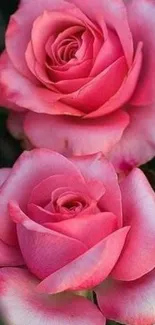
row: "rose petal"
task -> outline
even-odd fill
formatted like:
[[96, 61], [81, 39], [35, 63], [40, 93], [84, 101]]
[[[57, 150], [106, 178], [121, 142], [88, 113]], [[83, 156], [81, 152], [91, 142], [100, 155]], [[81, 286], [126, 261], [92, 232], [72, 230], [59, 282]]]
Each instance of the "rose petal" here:
[[72, 188], [73, 193], [74, 192], [78, 191], [80, 193], [89, 195], [88, 194], [88, 190], [85, 182], [81, 174], [74, 176], [69, 175], [71, 174], [62, 175], [64, 174], [60, 175], [54, 175], [47, 178], [42, 181], [35, 186], [32, 191], [30, 196], [29, 203], [33, 203], [35, 204], [42, 205], [45, 201], [45, 204], [49, 201], [51, 200], [51, 195], [53, 191], [60, 187], [65, 186]]
[[111, 1], [103, 0], [96, 0], [95, 2], [95, 6], [92, 6], [92, 3], [88, 0], [83, 1], [81, 0], [67, 0], [67, 2], [73, 3], [77, 5], [87, 16], [98, 24], [102, 26], [102, 21], [105, 20], [105, 21], [110, 28], [115, 30], [119, 37], [129, 66], [131, 65], [133, 57], [133, 41], [131, 32], [129, 26], [128, 22], [128, 18], [126, 9], [125, 4], [123, 0], [115, 0]]
[[[67, 212], [62, 214], [63, 213], [57, 212], [52, 212], [52, 203], [50, 202], [47, 206], [43, 208], [37, 205], [30, 203], [32, 204], [28, 204], [28, 215], [30, 215], [32, 220], [43, 225], [45, 225], [45, 223], [52, 222], [60, 222], [60, 221], [68, 219], [70, 217], [75, 217], [75, 212], [70, 213], [68, 214]], [[87, 208], [86, 208], [80, 212], [80, 216], [84, 215], [88, 215], [95, 214], [101, 211], [98, 209], [97, 202], [95, 201], [91, 201]]]
[[62, 84], [63, 86], [65, 79], [67, 83], [69, 79], [69, 85], [67, 90], [67, 85], [66, 88], [66, 93], [69, 92], [71, 92], [77, 90], [76, 88], [72, 86], [71, 81], [74, 83], [76, 82], [77, 86], [78, 85], [77, 80], [80, 79], [81, 79], [81, 85], [79, 85], [79, 87], [82, 87], [84, 83], [83, 80], [85, 77], [85, 83], [92, 79], [88, 78], [92, 65], [92, 61], [93, 60], [89, 59], [75, 65], [71, 65], [68, 69], [64, 71], [60, 71], [52, 69], [52, 67], [49, 73], [50, 75], [51, 73], [51, 80], [55, 81], [55, 85], [56, 89], [63, 91]]
[[21, 254], [19, 248], [14, 247], [6, 244], [1, 240], [0, 241], [0, 267], [9, 266], [19, 266], [24, 264], [24, 262]]
[[103, 212], [105, 213], [98, 213], [91, 215], [85, 214], [83, 210], [83, 212], [81, 216], [80, 214], [74, 218], [54, 223], [50, 222], [49, 223], [45, 223], [44, 226], [46, 226], [51, 229], [55, 231], [83, 242], [87, 247], [91, 248], [104, 238], [106, 237], [117, 229], [117, 220], [116, 216], [111, 213]]
[[155, 151], [155, 131], [154, 124], [155, 108], [154, 104], [148, 107], [144, 106], [128, 106], [126, 110], [128, 111], [130, 118], [130, 122], [128, 126], [124, 132], [122, 138], [109, 154], [110, 159], [115, 166], [118, 171], [123, 171], [127, 172], [137, 165], [141, 165], [145, 163], [154, 157]]
[[[140, 279], [135, 281], [130, 282], [114, 281], [109, 279], [96, 289], [97, 297], [100, 309], [107, 318], [114, 320], [123, 324], [138, 325], [150, 325], [154, 324], [155, 320], [155, 311], [154, 307], [155, 303], [155, 298], [154, 294], [155, 286], [155, 270], [154, 270]], [[129, 266], [132, 267], [132, 264]]]
[[129, 100], [133, 93], [135, 89], [139, 77], [140, 69], [141, 71], [142, 59], [142, 48], [143, 44], [140, 42], [138, 45], [134, 60], [128, 73], [121, 86], [117, 92], [103, 105], [99, 108], [96, 111], [92, 112], [86, 116], [87, 118], [90, 117], [90, 118], [95, 117], [102, 116], [115, 110], [120, 107], [126, 102]]
[[98, 284], [106, 278], [111, 271], [115, 264], [119, 256], [124, 245], [125, 240], [130, 227], [125, 227], [111, 234], [107, 237], [91, 248], [82, 255], [77, 258], [65, 266], [49, 276], [38, 285], [38, 291], [44, 293], [57, 293], [66, 290], [82, 290], [92, 288]]
[[[51, 72], [51, 80], [49, 77], [46, 71], [44, 66], [42, 67], [38, 62], [33, 59], [32, 58], [33, 53], [31, 53], [31, 44], [29, 44], [28, 49], [26, 53], [26, 57], [29, 64], [29, 66], [37, 78], [50, 90], [51, 90], [51, 94], [47, 89], [45, 93], [48, 93], [48, 98], [51, 103], [56, 102], [56, 100], [62, 99], [66, 97], [65, 93], [67, 94], [75, 91], [84, 85], [89, 81], [93, 78], [84, 77], [78, 78], [78, 71], [72, 71], [71, 72], [72, 68], [68, 69], [70, 70], [66, 72], [59, 72], [53, 73], [52, 69], [49, 73], [49, 76]], [[82, 63], [79, 69], [81, 69], [83, 74], [89, 75], [88, 71], [90, 71], [91, 61], [92, 60], [86, 60], [88, 61]], [[69, 75], [69, 71], [75, 77], [72, 79], [70, 79], [70, 76], [67, 77], [67, 73]], [[75, 109], [70, 107], [70, 114], [77, 111]], [[46, 90], [42, 89], [42, 96], [44, 95], [45, 91]], [[56, 105], [55, 113], [58, 111], [57, 104]], [[56, 81], [59, 76], [60, 74], [60, 80]], [[66, 73], [66, 76], [64, 76], [64, 73]], [[39, 91], [41, 95], [41, 90], [39, 90]], [[73, 66], [73, 70], [76, 68], [74, 67]], [[61, 114], [61, 109], [60, 112]], [[61, 79], [62, 76], [62, 80]]]
[[[72, 107], [72, 101], [71, 104], [69, 99], [68, 101], [68, 96], [72, 98], [72, 93], [76, 92], [77, 91], [91, 80], [93, 78], [86, 78], [84, 77], [82, 78], [67, 80], [58, 81], [55, 85], [56, 89], [61, 92], [66, 94], [64, 96], [60, 96], [62, 97], [62, 101], [70, 107]], [[79, 113], [80, 109], [83, 113], [84, 109], [82, 109], [81, 105], [79, 106], [77, 110], [75, 108], [75, 112], [78, 111]], [[80, 117], [80, 112], [77, 116], [79, 115]], [[71, 113], [68, 115], [72, 115]], [[81, 115], [85, 115], [83, 114], [81, 113]], [[76, 108], [76, 103], [75, 106]], [[71, 92], [71, 96], [70, 94]], [[73, 106], [74, 108], [74, 105]], [[69, 110], [70, 112], [70, 109]]]
[[[7, 51], [11, 60], [16, 68], [21, 74], [26, 76], [32, 79], [32, 75], [27, 67], [25, 60], [25, 52], [29, 41], [31, 37], [31, 31], [34, 20], [41, 14], [42, 14], [44, 10], [57, 10], [61, 8], [61, 10], [72, 7], [72, 6], [63, 1], [59, 0], [46, 0], [46, 2], [41, 0], [37, 0], [37, 6], [34, 6], [34, 1], [28, 1], [20, 4], [19, 8], [12, 16], [7, 30], [6, 39], [6, 45]], [[34, 82], [34, 77], [33, 80]]]
[[66, 186], [70, 188], [71, 188], [73, 193], [76, 192], [80, 193], [84, 196], [86, 195], [92, 199], [93, 199], [97, 201], [104, 195], [105, 191], [104, 185], [100, 181], [96, 180], [90, 181], [86, 183], [81, 175], [72, 176], [68, 174], [69, 175], [54, 175], [45, 179], [32, 189], [31, 195], [29, 199], [29, 203], [32, 203], [40, 205], [46, 204], [50, 201], [52, 193], [57, 189], [62, 188], [62, 186]]
[[122, 194], [122, 200], [124, 220], [124, 226], [131, 225], [131, 229], [128, 236], [127, 241], [125, 244], [124, 249], [117, 264], [112, 272], [112, 276], [117, 279], [122, 280], [129, 281], [139, 278], [147, 273], [152, 270], [155, 266], [155, 239], [155, 220], [154, 216], [155, 210], [155, 194], [147, 180], [144, 174], [139, 169], [135, 169], [120, 183]]
[[74, 164], [78, 167], [86, 180], [93, 180], [91, 179], [100, 180], [104, 185], [105, 189], [105, 193], [103, 197], [101, 199], [99, 203], [99, 208], [100, 206], [101, 211], [106, 211], [113, 212], [118, 218], [118, 222], [119, 226], [122, 226], [122, 207], [121, 194], [118, 182], [118, 178], [115, 170], [111, 163], [100, 153], [92, 155], [77, 157], [73, 157], [72, 160]]
[[103, 45], [100, 50], [96, 58], [90, 74], [91, 76], [95, 76], [99, 73], [105, 69], [118, 59], [119, 57], [123, 56], [123, 53], [121, 45], [117, 36], [112, 31], [108, 30], [108, 36], [106, 40], [104, 41]]
[[117, 111], [111, 115], [104, 118], [95, 119], [91, 120], [84, 120], [73, 117], [72, 118], [63, 116], [63, 117], [45, 115], [41, 115], [33, 113], [28, 113], [25, 120], [24, 127], [25, 132], [31, 143], [36, 147], [46, 147], [58, 151], [65, 155], [80, 155], [93, 153], [99, 151], [103, 151], [104, 154], [107, 154], [112, 148], [120, 139], [124, 130], [128, 123], [128, 116], [125, 112], [121, 111]]
[[27, 213], [33, 221], [42, 225], [46, 222], [50, 222], [53, 221], [53, 213], [49, 211], [48, 210], [41, 207], [32, 203], [30, 204], [28, 204], [27, 211]]
[[[0, 80], [0, 85], [3, 89], [5, 99], [7, 107], [10, 107], [11, 101], [13, 104], [13, 108], [19, 110], [24, 108], [39, 112], [45, 112], [51, 114], [59, 114], [66, 113], [67, 109], [65, 104], [57, 103], [55, 107], [54, 103], [62, 97], [63, 95], [53, 91], [46, 89], [40, 87], [42, 86], [37, 86], [29, 80], [23, 76], [15, 70], [12, 64], [7, 55], [5, 55], [1, 61], [0, 59], [0, 67], [1, 71]], [[75, 115], [83, 115], [75, 109], [70, 107], [69, 113]], [[3, 103], [3, 97], [2, 100]]]
[[8, 215], [8, 202], [11, 200], [16, 200], [20, 204], [21, 208], [26, 207], [30, 193], [35, 186], [44, 179], [54, 174], [66, 174], [78, 176], [80, 172], [77, 169], [71, 162], [64, 157], [56, 153], [49, 150], [44, 149], [40, 149], [27, 152], [23, 153], [17, 161], [14, 166], [10, 175], [4, 185], [1, 191], [0, 196], [0, 238], [6, 242], [10, 244], [16, 242], [16, 233], [14, 224], [11, 221]]
[[130, 26], [133, 36], [136, 45], [139, 41], [142, 41], [144, 45], [143, 50], [143, 60], [141, 72], [138, 84], [136, 90], [132, 99], [132, 105], [146, 105], [150, 104], [155, 103], [155, 59], [154, 55], [155, 47], [155, 39], [153, 35], [155, 28], [155, 18], [154, 20], [155, 12], [155, 5], [154, 1], [142, 0], [130, 0], [126, 1], [126, 5], [128, 13], [128, 17]]
[[[30, 41], [28, 44], [25, 54], [25, 58], [28, 66], [30, 70], [42, 84], [49, 87], [53, 92], [57, 92], [55, 86], [54, 88], [54, 83], [51, 82], [46, 72], [45, 66], [45, 62], [44, 61], [43, 67], [36, 61], [33, 48], [32, 46], [32, 42]], [[59, 95], [58, 93], [57, 96]]]
[[105, 325], [105, 318], [93, 303], [82, 297], [66, 293], [60, 295], [54, 296], [41, 295], [36, 293], [36, 286], [39, 281], [26, 270], [14, 268], [4, 268], [0, 270], [0, 299], [2, 316], [6, 322], [11, 325], [21, 325], [25, 319], [28, 325], [51, 325], [51, 320], [53, 325], [61, 324], [62, 325]]
[[[8, 88], [7, 84], [2, 82], [1, 77], [0, 75], [0, 104], [2, 107], [6, 107], [11, 109], [15, 111], [21, 112], [26, 111], [26, 109], [21, 107], [9, 100], [8, 95]], [[7, 66], [8, 56], [6, 52], [7, 51], [3, 51], [3, 52], [0, 57], [0, 70]]]
[[26, 264], [31, 272], [37, 276], [38, 278], [43, 279], [64, 266], [82, 254], [86, 251], [86, 245], [80, 241], [76, 239], [66, 236], [55, 231], [44, 227], [36, 223], [30, 219], [24, 214], [16, 203], [11, 202], [9, 205], [9, 210], [10, 216], [17, 225], [17, 231], [20, 248]]
[[[32, 32], [31, 34], [32, 40], [32, 44], [35, 56], [38, 62], [42, 64], [46, 57], [45, 47], [46, 43], [47, 42], [49, 37], [52, 35], [58, 34], [62, 32], [66, 29], [70, 27], [79, 26], [84, 26], [80, 20], [74, 16], [62, 11], [49, 11], [45, 10], [46, 6], [43, 11], [42, 15], [37, 18], [33, 24]], [[38, 41], [39, 38], [39, 43]]]
[[[86, 114], [92, 112], [109, 100], [118, 90], [120, 88], [123, 81], [127, 73], [127, 68], [126, 61], [124, 56], [118, 58], [114, 63], [109, 66], [98, 75], [96, 77], [89, 81], [76, 92], [70, 96], [70, 95], [66, 96], [63, 100], [64, 102], [74, 106], [78, 109], [82, 110]], [[102, 116], [105, 113], [109, 113], [109, 111], [104, 112], [104, 108], [102, 111]], [[98, 110], [97, 113], [91, 113], [94, 115], [98, 116]], [[117, 75], [117, 78], [114, 77]]]
[[5, 181], [6, 181], [10, 174], [11, 170], [11, 168], [1, 168], [0, 171], [0, 186], [2, 186]]

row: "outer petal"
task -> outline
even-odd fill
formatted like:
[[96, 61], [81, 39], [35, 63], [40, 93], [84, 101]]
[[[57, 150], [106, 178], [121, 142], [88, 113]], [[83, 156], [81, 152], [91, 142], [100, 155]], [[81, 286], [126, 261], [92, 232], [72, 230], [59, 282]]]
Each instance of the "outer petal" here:
[[[0, 105], [11, 109], [20, 112], [22, 112], [26, 110], [25, 108], [21, 107], [14, 103], [8, 98], [8, 94], [7, 90], [8, 88], [7, 84], [3, 83], [0, 74]], [[1, 73], [2, 75], [2, 71], [6, 65], [8, 61], [8, 56], [6, 52], [7, 51], [3, 51], [3, 52], [0, 56], [0, 67]]]
[[22, 212], [17, 204], [10, 203], [9, 209], [10, 215], [17, 224], [17, 231], [20, 248], [25, 261], [29, 269], [34, 274], [39, 278], [43, 279], [59, 269], [79, 256], [85, 252], [87, 248], [85, 244], [78, 240], [64, 235], [55, 231], [44, 227], [36, 223], [30, 219]]
[[14, 268], [4, 268], [0, 270], [0, 296], [1, 312], [6, 324], [13, 325], [27, 324], [32, 325], [55, 325], [59, 324], [64, 325], [105, 325], [105, 319], [96, 306], [86, 299], [82, 297], [71, 294], [64, 294], [52, 296], [36, 294], [35, 290], [38, 280], [35, 278], [26, 270]]
[[98, 284], [102, 281], [108, 276], [115, 264], [122, 250], [127, 234], [129, 230], [129, 227], [125, 227], [114, 232], [101, 241], [82, 255], [77, 258], [70, 263], [65, 266], [49, 276], [39, 284], [38, 291], [45, 293], [56, 293], [61, 292], [67, 290], [82, 290], [92, 288]]
[[11, 171], [11, 168], [1, 168], [0, 171], [0, 186], [6, 181]]
[[118, 218], [118, 222], [120, 227], [122, 224], [122, 209], [121, 194], [118, 182], [118, 178], [115, 170], [111, 163], [100, 153], [97, 153], [97, 154], [86, 156], [77, 157], [73, 157], [72, 160], [76, 166], [80, 169], [85, 179], [92, 179], [99, 180], [104, 183], [105, 191], [104, 195], [102, 198], [99, 203], [99, 208], [100, 206], [101, 211], [106, 211], [113, 212]]
[[131, 229], [124, 247], [124, 249], [116, 266], [112, 272], [112, 276], [120, 280], [130, 281], [139, 278], [150, 271], [155, 267], [155, 216], [155, 194], [143, 173], [139, 169], [135, 169], [120, 183], [122, 194], [122, 198], [124, 221], [124, 225], [131, 225]]
[[27, 136], [34, 146], [39, 147], [46, 147], [58, 151], [65, 155], [78, 155], [89, 154], [101, 151], [106, 155], [112, 148], [120, 139], [124, 130], [129, 123], [128, 116], [125, 112], [121, 111], [117, 111], [111, 115], [104, 118], [86, 120], [74, 117], [65, 117], [42, 115], [37, 114], [33, 113], [28, 113], [25, 121], [24, 128], [25, 132]]
[[8, 213], [8, 202], [11, 200], [16, 200], [20, 204], [21, 208], [25, 208], [27, 204], [29, 196], [33, 188], [44, 179], [55, 174], [81, 175], [75, 166], [68, 160], [64, 157], [56, 153], [49, 150], [43, 149], [38, 149], [32, 151], [23, 153], [17, 161], [14, 166], [10, 175], [4, 185], [0, 194], [0, 212], [1, 210], [0, 219], [0, 238], [8, 243], [15, 243], [15, 228], [14, 224], [10, 220]]
[[[62, 96], [62, 94], [43, 88], [42, 85], [37, 85], [33, 82], [19, 73], [14, 67], [11, 62], [7, 54], [5, 53], [1, 56], [0, 63], [1, 74], [0, 77], [0, 86], [3, 91], [3, 97], [5, 98], [6, 104], [9, 108], [11, 107], [10, 103], [13, 102], [13, 108], [21, 111], [21, 109], [29, 109], [41, 113], [45, 112], [51, 114], [67, 114], [66, 109], [67, 105], [60, 103], [56, 103]], [[70, 114], [81, 116], [82, 114], [77, 110], [71, 107], [69, 109]], [[53, 106], [55, 102], [57, 106]], [[2, 97], [2, 103], [4, 100]]]
[[130, 0], [126, 1], [126, 5], [128, 13], [129, 24], [132, 32], [135, 44], [142, 40], [144, 45], [144, 49], [143, 53], [144, 53], [141, 73], [136, 91], [131, 102], [136, 105], [144, 105], [148, 104], [155, 103], [155, 59], [154, 55], [155, 49], [155, 37], [154, 39], [155, 21], [154, 17], [155, 15], [155, 2], [152, 0]]
[[[15, 69], [6, 52], [3, 52], [3, 53], [0, 58], [0, 68], [1, 72], [0, 77], [0, 85], [2, 88], [3, 95], [6, 100], [11, 104], [11, 100], [15, 105], [20, 106], [25, 108], [29, 108], [29, 105], [31, 105], [35, 107], [35, 105], [38, 105], [38, 108], [42, 106], [44, 102], [44, 106], [45, 104], [46, 103], [40, 98], [38, 98], [38, 87], [32, 82], [23, 76]], [[31, 99], [33, 100], [33, 105], [32, 104]], [[29, 98], [29, 100], [27, 96], [31, 97]]]
[[3, 94], [2, 100], [2, 104], [5, 103], [7, 107], [11, 108], [11, 103], [13, 103], [13, 109], [20, 111], [25, 109], [29, 109], [41, 113], [45, 112], [50, 114], [71, 114], [79, 116], [84, 115], [77, 110], [71, 107], [69, 109], [69, 113], [67, 111], [68, 106], [60, 102], [57, 102], [63, 95], [57, 92], [43, 88], [42, 85], [37, 85], [33, 82], [21, 74], [15, 69], [6, 53], [3, 53], [0, 59], [0, 67], [1, 71], [0, 80], [0, 87], [2, 88]]
[[96, 290], [99, 306], [104, 315], [108, 318], [119, 322], [124, 324], [137, 325], [151, 325], [155, 323], [155, 294], [154, 296], [155, 288], [155, 270], [154, 270], [140, 279], [132, 282], [125, 282], [109, 280], [103, 282], [103, 285], [99, 286]]
[[135, 106], [129, 106], [128, 110], [130, 117], [130, 123], [124, 132], [122, 137], [120, 141], [113, 149], [109, 156], [112, 162], [118, 170], [122, 170], [127, 171], [131, 169], [135, 166], [143, 164], [154, 157], [155, 153], [155, 130], [154, 126], [155, 112], [155, 105], [146, 107], [144, 106], [137, 107]]
[[9, 246], [6, 244], [1, 240], [0, 241], [0, 267], [5, 266], [14, 266], [23, 265], [24, 263], [22, 256], [20, 252], [19, 248], [14, 248], [16, 247]]

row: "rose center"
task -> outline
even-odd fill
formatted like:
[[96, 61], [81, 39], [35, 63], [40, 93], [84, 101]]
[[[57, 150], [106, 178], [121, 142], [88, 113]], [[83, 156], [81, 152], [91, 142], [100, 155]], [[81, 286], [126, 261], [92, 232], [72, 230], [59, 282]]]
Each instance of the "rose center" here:
[[60, 40], [61, 41], [56, 40], [54, 43], [52, 38], [49, 38], [48, 43], [47, 41], [46, 48], [47, 56], [46, 58], [47, 66], [58, 66], [63, 65], [70, 61], [70, 60], [75, 58], [76, 60], [76, 53], [79, 49], [81, 47], [82, 41], [82, 33], [81, 31]]
[[54, 204], [55, 208], [56, 211], [59, 212], [73, 212], [78, 213], [88, 206], [88, 205], [84, 198], [79, 195], [69, 194], [65, 194], [58, 198]]

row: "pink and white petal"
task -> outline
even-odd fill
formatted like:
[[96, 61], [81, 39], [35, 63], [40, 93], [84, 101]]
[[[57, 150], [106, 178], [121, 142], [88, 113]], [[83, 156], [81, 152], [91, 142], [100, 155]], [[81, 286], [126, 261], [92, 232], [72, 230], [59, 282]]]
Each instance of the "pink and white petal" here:
[[92, 179], [99, 180], [102, 182], [105, 188], [105, 192], [104, 195], [99, 202], [99, 206], [101, 211], [107, 211], [111, 212], [117, 216], [118, 218], [118, 222], [119, 226], [122, 226], [122, 209], [121, 194], [118, 182], [118, 178], [115, 170], [113, 166], [102, 154], [103, 153], [98, 153], [96, 154], [71, 158], [73, 162], [80, 170], [86, 180]]
[[[2, 87], [3, 91], [3, 95], [11, 104], [11, 102], [16, 105], [23, 108], [36, 110], [38, 112], [51, 112], [51, 114], [53, 110], [50, 102], [44, 100], [42, 92], [43, 90], [42, 88], [37, 86], [29, 80], [20, 74], [13, 66], [6, 53], [0, 61], [1, 74], [0, 77], [0, 86]], [[50, 91], [50, 98], [52, 95], [53, 101], [54, 101], [60, 98], [60, 94]], [[48, 92], [48, 90], [45, 91]]]
[[131, 97], [135, 90], [138, 81], [141, 68], [142, 64], [142, 50], [143, 44], [140, 42], [138, 45], [134, 60], [128, 73], [128, 74], [121, 85], [118, 91], [104, 104], [95, 111], [90, 113], [85, 117], [88, 118], [92, 118], [102, 116], [111, 112], [112, 112], [120, 107], [126, 103]]
[[154, 55], [155, 49], [155, 37], [154, 39], [155, 21], [154, 17], [155, 15], [155, 2], [150, 0], [130, 0], [126, 2], [126, 6], [128, 14], [129, 23], [135, 44], [142, 40], [144, 45], [143, 50], [143, 60], [141, 72], [138, 84], [135, 92], [132, 99], [132, 105], [147, 105], [155, 103], [155, 59]]
[[[104, 315], [108, 318], [123, 324], [138, 325], [151, 325], [155, 323], [155, 307], [154, 309], [155, 301], [155, 294], [154, 296], [155, 288], [155, 270], [138, 280], [130, 282], [125, 282], [108, 279], [100, 286], [96, 290], [97, 298], [100, 309]], [[132, 263], [131, 266], [132, 269]]]
[[31, 143], [36, 147], [44, 147], [52, 149], [57, 151], [63, 154], [68, 156], [75, 155], [81, 155], [93, 153], [101, 150], [105, 155], [113, 148], [120, 139], [124, 130], [129, 122], [128, 114], [120, 110], [111, 115], [103, 118], [87, 120], [81, 119], [76, 117], [58, 116], [53, 116], [36, 114], [31, 112], [27, 114], [24, 125], [24, 129], [27, 136]]
[[10, 200], [16, 200], [20, 205], [22, 209], [25, 209], [28, 201], [29, 196], [33, 188], [44, 179], [52, 175], [57, 174], [81, 175], [77, 168], [69, 160], [57, 153], [51, 151], [47, 149], [35, 149], [35, 150], [24, 152], [17, 161], [12, 169], [11, 173], [4, 185], [1, 191], [0, 196], [0, 238], [6, 242], [12, 244], [16, 242], [16, 233], [15, 226], [10, 219], [8, 215], [8, 204]]
[[112, 233], [117, 230], [118, 226], [117, 224], [118, 224], [116, 216], [111, 213], [106, 212], [93, 214], [94, 215], [86, 215], [83, 210], [82, 215], [77, 216], [74, 218], [66, 220], [59, 222], [51, 223], [53, 222], [46, 223], [43, 225], [53, 230], [60, 233], [78, 240], [82, 242], [89, 248], [93, 247], [95, 245], [106, 237]]
[[1, 240], [0, 241], [0, 267], [9, 266], [20, 266], [25, 264], [23, 260], [23, 258], [19, 249], [19, 248], [14, 247], [6, 244]]
[[59, 324], [64, 325], [105, 325], [105, 318], [93, 303], [82, 297], [67, 293], [52, 296], [36, 294], [36, 288], [38, 281], [35, 277], [26, 270], [15, 268], [4, 268], [0, 270], [0, 295], [1, 313], [6, 324], [13, 325], [22, 325], [25, 319], [28, 325], [51, 325], [55, 325]]
[[129, 66], [131, 65], [133, 57], [133, 41], [131, 32], [129, 27], [126, 7], [123, 0], [115, 0], [111, 1], [103, 0], [96, 0], [95, 2], [95, 6], [92, 6], [91, 2], [88, 0], [83, 1], [81, 0], [67, 0], [67, 2], [73, 3], [77, 5], [88, 17], [94, 21], [95, 20], [98, 24], [102, 26], [103, 20], [107, 23], [109, 27], [115, 30], [118, 35], [126, 57]]
[[87, 248], [86, 245], [79, 240], [66, 236], [51, 229], [46, 228], [30, 219], [21, 211], [20, 207], [16, 203], [10, 202], [9, 207], [9, 211], [11, 219], [16, 223], [19, 245], [25, 262], [29, 270], [39, 278], [43, 279], [72, 261], [85, 252]]
[[111, 160], [115, 167], [119, 171], [123, 171], [127, 172], [137, 165], [137, 166], [145, 163], [149, 160], [153, 158], [155, 154], [155, 130], [154, 126], [155, 108], [154, 104], [148, 107], [144, 106], [130, 106], [127, 108], [130, 118], [130, 122], [125, 130], [121, 139], [112, 150], [109, 155], [110, 160]]
[[[17, 105], [18, 104], [12, 103], [12, 102], [8, 97], [8, 87], [7, 83], [3, 82], [3, 80], [1, 80], [1, 75], [0, 76], [0, 105], [4, 107], [6, 107], [15, 111], [20, 112], [26, 111], [26, 109]], [[3, 69], [7, 69], [5, 68], [8, 67], [9, 60], [6, 51], [2, 51], [4, 52], [0, 55], [0, 66], [1, 74]]]
[[130, 231], [122, 253], [118, 262], [114, 268], [112, 272], [113, 277], [119, 280], [127, 281], [131, 281], [137, 279], [141, 277], [155, 268], [155, 223], [155, 194], [143, 172], [139, 169], [134, 169], [120, 184], [121, 189], [122, 193], [122, 201], [124, 220], [124, 225], [127, 226], [131, 225], [131, 229]]
[[0, 171], [0, 186], [2, 186], [5, 181], [6, 181], [9, 176], [11, 172], [11, 168], [1, 168]]
[[63, 95], [57, 92], [43, 88], [43, 86], [37, 86], [25, 77], [20, 74], [13, 66], [11, 62], [7, 56], [7, 54], [5, 54], [0, 61], [0, 67], [1, 71], [0, 80], [0, 89], [2, 89], [3, 94], [2, 99], [2, 103], [6, 103], [7, 107], [11, 108], [11, 102], [13, 106], [12, 109], [20, 111], [22, 110], [29, 109], [40, 113], [59, 114], [68, 114], [78, 116], [84, 115], [78, 111], [78, 110], [68, 106], [58, 101]]
[[120, 255], [126, 239], [126, 237], [130, 227], [125, 227], [116, 231], [111, 234], [77, 258], [65, 266], [49, 276], [39, 284], [38, 289], [39, 292], [51, 294], [52, 293], [58, 293], [67, 290], [83, 290], [94, 287], [104, 280], [109, 274], [117, 261]]
[[[1, 78], [0, 76], [0, 104], [2, 107], [6, 107], [10, 109], [15, 111], [20, 112], [26, 111], [26, 109], [21, 107], [20, 107], [14, 103], [13, 103], [8, 99], [7, 92], [7, 83], [6, 85], [2, 83]], [[3, 51], [3, 52], [0, 57], [0, 70], [2, 70], [5, 65], [6, 67], [7, 56], [6, 51]]]

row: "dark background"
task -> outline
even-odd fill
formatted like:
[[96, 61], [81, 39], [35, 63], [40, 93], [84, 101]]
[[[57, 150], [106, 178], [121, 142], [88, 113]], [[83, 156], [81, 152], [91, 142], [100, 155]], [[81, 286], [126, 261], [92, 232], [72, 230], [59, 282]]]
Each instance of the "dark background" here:
[[[0, 108], [0, 167], [11, 167], [14, 162], [21, 152], [20, 143], [11, 137], [6, 128], [7, 112], [4, 108]], [[0, 0], [0, 50], [1, 52], [4, 48], [4, 40], [5, 30], [11, 14], [17, 9], [19, 1], [17, 0]]]

